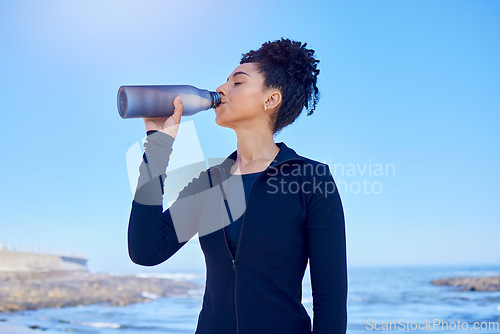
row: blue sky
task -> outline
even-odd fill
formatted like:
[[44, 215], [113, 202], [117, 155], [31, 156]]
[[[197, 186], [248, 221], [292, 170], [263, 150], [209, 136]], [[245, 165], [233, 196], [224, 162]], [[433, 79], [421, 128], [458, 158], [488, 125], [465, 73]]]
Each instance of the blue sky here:
[[[274, 138], [304, 156], [346, 168], [393, 167], [392, 171], [381, 176], [356, 171], [353, 175], [339, 172], [333, 175], [339, 185], [345, 213], [349, 266], [498, 263], [500, 252], [499, 178], [500, 44], [500, 5], [497, 0], [341, 1], [197, 1], [37, 1], [0, 1], [0, 97], [2, 121], [0, 125], [0, 171], [1, 179], [0, 242], [58, 251], [85, 253], [91, 270], [133, 272], [146, 270], [128, 260], [126, 233], [132, 198], [125, 159], [127, 150], [146, 135], [142, 119], [120, 119], [116, 106], [116, 92], [122, 84], [188, 84], [212, 90], [219, 86], [239, 63], [241, 54], [282, 36], [305, 42], [316, 51], [321, 72], [318, 81], [322, 97], [312, 116], [303, 115]], [[213, 109], [182, 120], [193, 122], [205, 157], [225, 157], [237, 148], [234, 131], [215, 125]], [[166, 263], [150, 270], [182, 270], [205, 265], [199, 244], [188, 244]], [[358, 190], [364, 181], [369, 191]]]

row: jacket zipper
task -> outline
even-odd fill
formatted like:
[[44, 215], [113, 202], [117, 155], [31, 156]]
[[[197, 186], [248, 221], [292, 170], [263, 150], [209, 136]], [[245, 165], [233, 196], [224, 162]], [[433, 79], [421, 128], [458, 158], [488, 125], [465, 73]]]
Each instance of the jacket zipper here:
[[[225, 230], [226, 229], [222, 228], [224, 236], [225, 243], [232, 260], [232, 266], [235, 278], [235, 281], [233, 293], [233, 298], [235, 314], [236, 322], [236, 334], [238, 334], [239, 331], [237, 307], [236, 300], [237, 281], [236, 266], [236, 261], [231, 252], [228, 244], [227, 241]], [[232, 215], [230, 213], [229, 207], [225, 193], [225, 192], [222, 185], [222, 177], [221, 179], [221, 183], [219, 184], [221, 189], [224, 200], [224, 204], [226, 208], [227, 213], [231, 223], [233, 223]]]
[[[232, 261], [233, 272], [235, 273], [235, 282], [233, 294], [234, 298], [236, 325], [236, 334], [240, 333], [239, 332], [238, 318], [237, 305], [237, 293], [236, 295], [237, 287], [237, 269], [236, 262], [238, 257], [240, 246], [243, 229], [244, 224], [246, 219], [246, 214], [250, 201], [251, 194], [254, 187], [257, 182], [262, 175], [267, 169], [260, 174], [259, 174], [252, 184], [248, 197], [247, 204], [243, 217], [242, 224], [240, 230], [235, 256], [233, 257], [228, 245], [224, 228], [223, 227], [224, 238], [228, 251], [231, 257]], [[232, 223], [232, 217], [229, 212], [229, 206], [226, 198], [225, 193], [222, 187], [222, 180], [220, 184], [223, 193], [225, 206]], [[287, 159], [272, 167], [274, 167], [285, 162], [293, 160], [298, 160], [296, 159]]]
[[[237, 282], [236, 265], [236, 261], [231, 252], [228, 245], [226, 237], [225, 229], [223, 227], [224, 238], [226, 245], [227, 248], [232, 260], [232, 266], [235, 278], [235, 283], [233, 293], [233, 297], [235, 313], [236, 323], [236, 333], [238, 334], [239, 330], [238, 329], [238, 317], [236, 299]], [[227, 203], [226, 199], [224, 199], [225, 205], [227, 205]], [[231, 217], [231, 221], [232, 223], [232, 219]]]
[[[233, 294], [234, 298], [234, 307], [236, 323], [236, 334], [240, 333], [239, 332], [238, 312], [237, 305], [237, 271], [236, 262], [240, 246], [242, 231], [246, 216], [246, 208], [243, 217], [242, 226], [241, 226], [237, 245], [235, 257], [233, 257], [227, 242], [226, 233], [223, 227], [224, 237], [225, 243], [232, 260], [232, 264], [233, 270], [235, 277], [235, 282]], [[250, 190], [247, 203], [248, 203], [253, 189], [255, 184], [262, 174], [260, 174], [253, 182]], [[225, 197], [225, 193], [223, 193], [224, 198], [224, 202], [226, 206], [226, 210], [228, 210], [228, 204]], [[230, 216], [228, 211], [228, 215], [230, 218], [232, 224], [232, 216]]]

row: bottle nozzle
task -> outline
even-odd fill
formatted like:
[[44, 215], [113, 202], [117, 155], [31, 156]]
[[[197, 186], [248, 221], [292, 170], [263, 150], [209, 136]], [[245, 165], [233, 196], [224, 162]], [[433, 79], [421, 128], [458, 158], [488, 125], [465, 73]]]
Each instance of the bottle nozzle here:
[[211, 108], [217, 108], [221, 102], [221, 100], [220, 93], [216, 92], [210, 92], [212, 100], [212, 103]]

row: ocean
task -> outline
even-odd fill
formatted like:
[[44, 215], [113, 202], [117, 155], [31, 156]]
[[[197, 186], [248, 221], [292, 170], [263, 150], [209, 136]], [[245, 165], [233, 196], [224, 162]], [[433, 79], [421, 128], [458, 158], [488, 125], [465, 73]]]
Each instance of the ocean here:
[[[456, 288], [430, 285], [432, 279], [462, 276], [472, 277], [500, 275], [500, 265], [492, 266], [481, 265], [471, 266], [418, 266], [349, 268], [348, 273], [349, 284], [348, 303], [348, 334], [367, 333], [500, 333], [500, 292], [461, 291]], [[0, 333], [25, 333], [29, 332], [58, 333], [62, 332], [115, 334], [132, 333], [159, 334], [159, 333], [182, 334], [194, 333], [202, 302], [203, 290], [194, 290], [187, 295], [168, 298], [156, 298], [151, 295], [151, 302], [120, 306], [112, 306], [103, 304], [55, 309], [40, 309], [0, 315]], [[312, 299], [309, 274], [307, 269], [303, 284], [303, 304], [312, 319]], [[182, 273], [164, 274], [163, 277], [187, 280], [204, 285], [204, 273]]]

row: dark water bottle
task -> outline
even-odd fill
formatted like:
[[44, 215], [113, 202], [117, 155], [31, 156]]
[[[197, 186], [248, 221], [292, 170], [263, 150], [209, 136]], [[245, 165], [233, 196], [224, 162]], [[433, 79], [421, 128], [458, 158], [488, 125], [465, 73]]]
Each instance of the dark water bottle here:
[[180, 96], [184, 107], [183, 116], [188, 116], [193, 115], [201, 111], [217, 107], [220, 103], [220, 95], [219, 93], [197, 88], [189, 85], [151, 85], [147, 86], [121, 86], [118, 91], [117, 100], [119, 114], [123, 119], [130, 118], [169, 117], [174, 113], [174, 106], [173, 102], [176, 96]]

